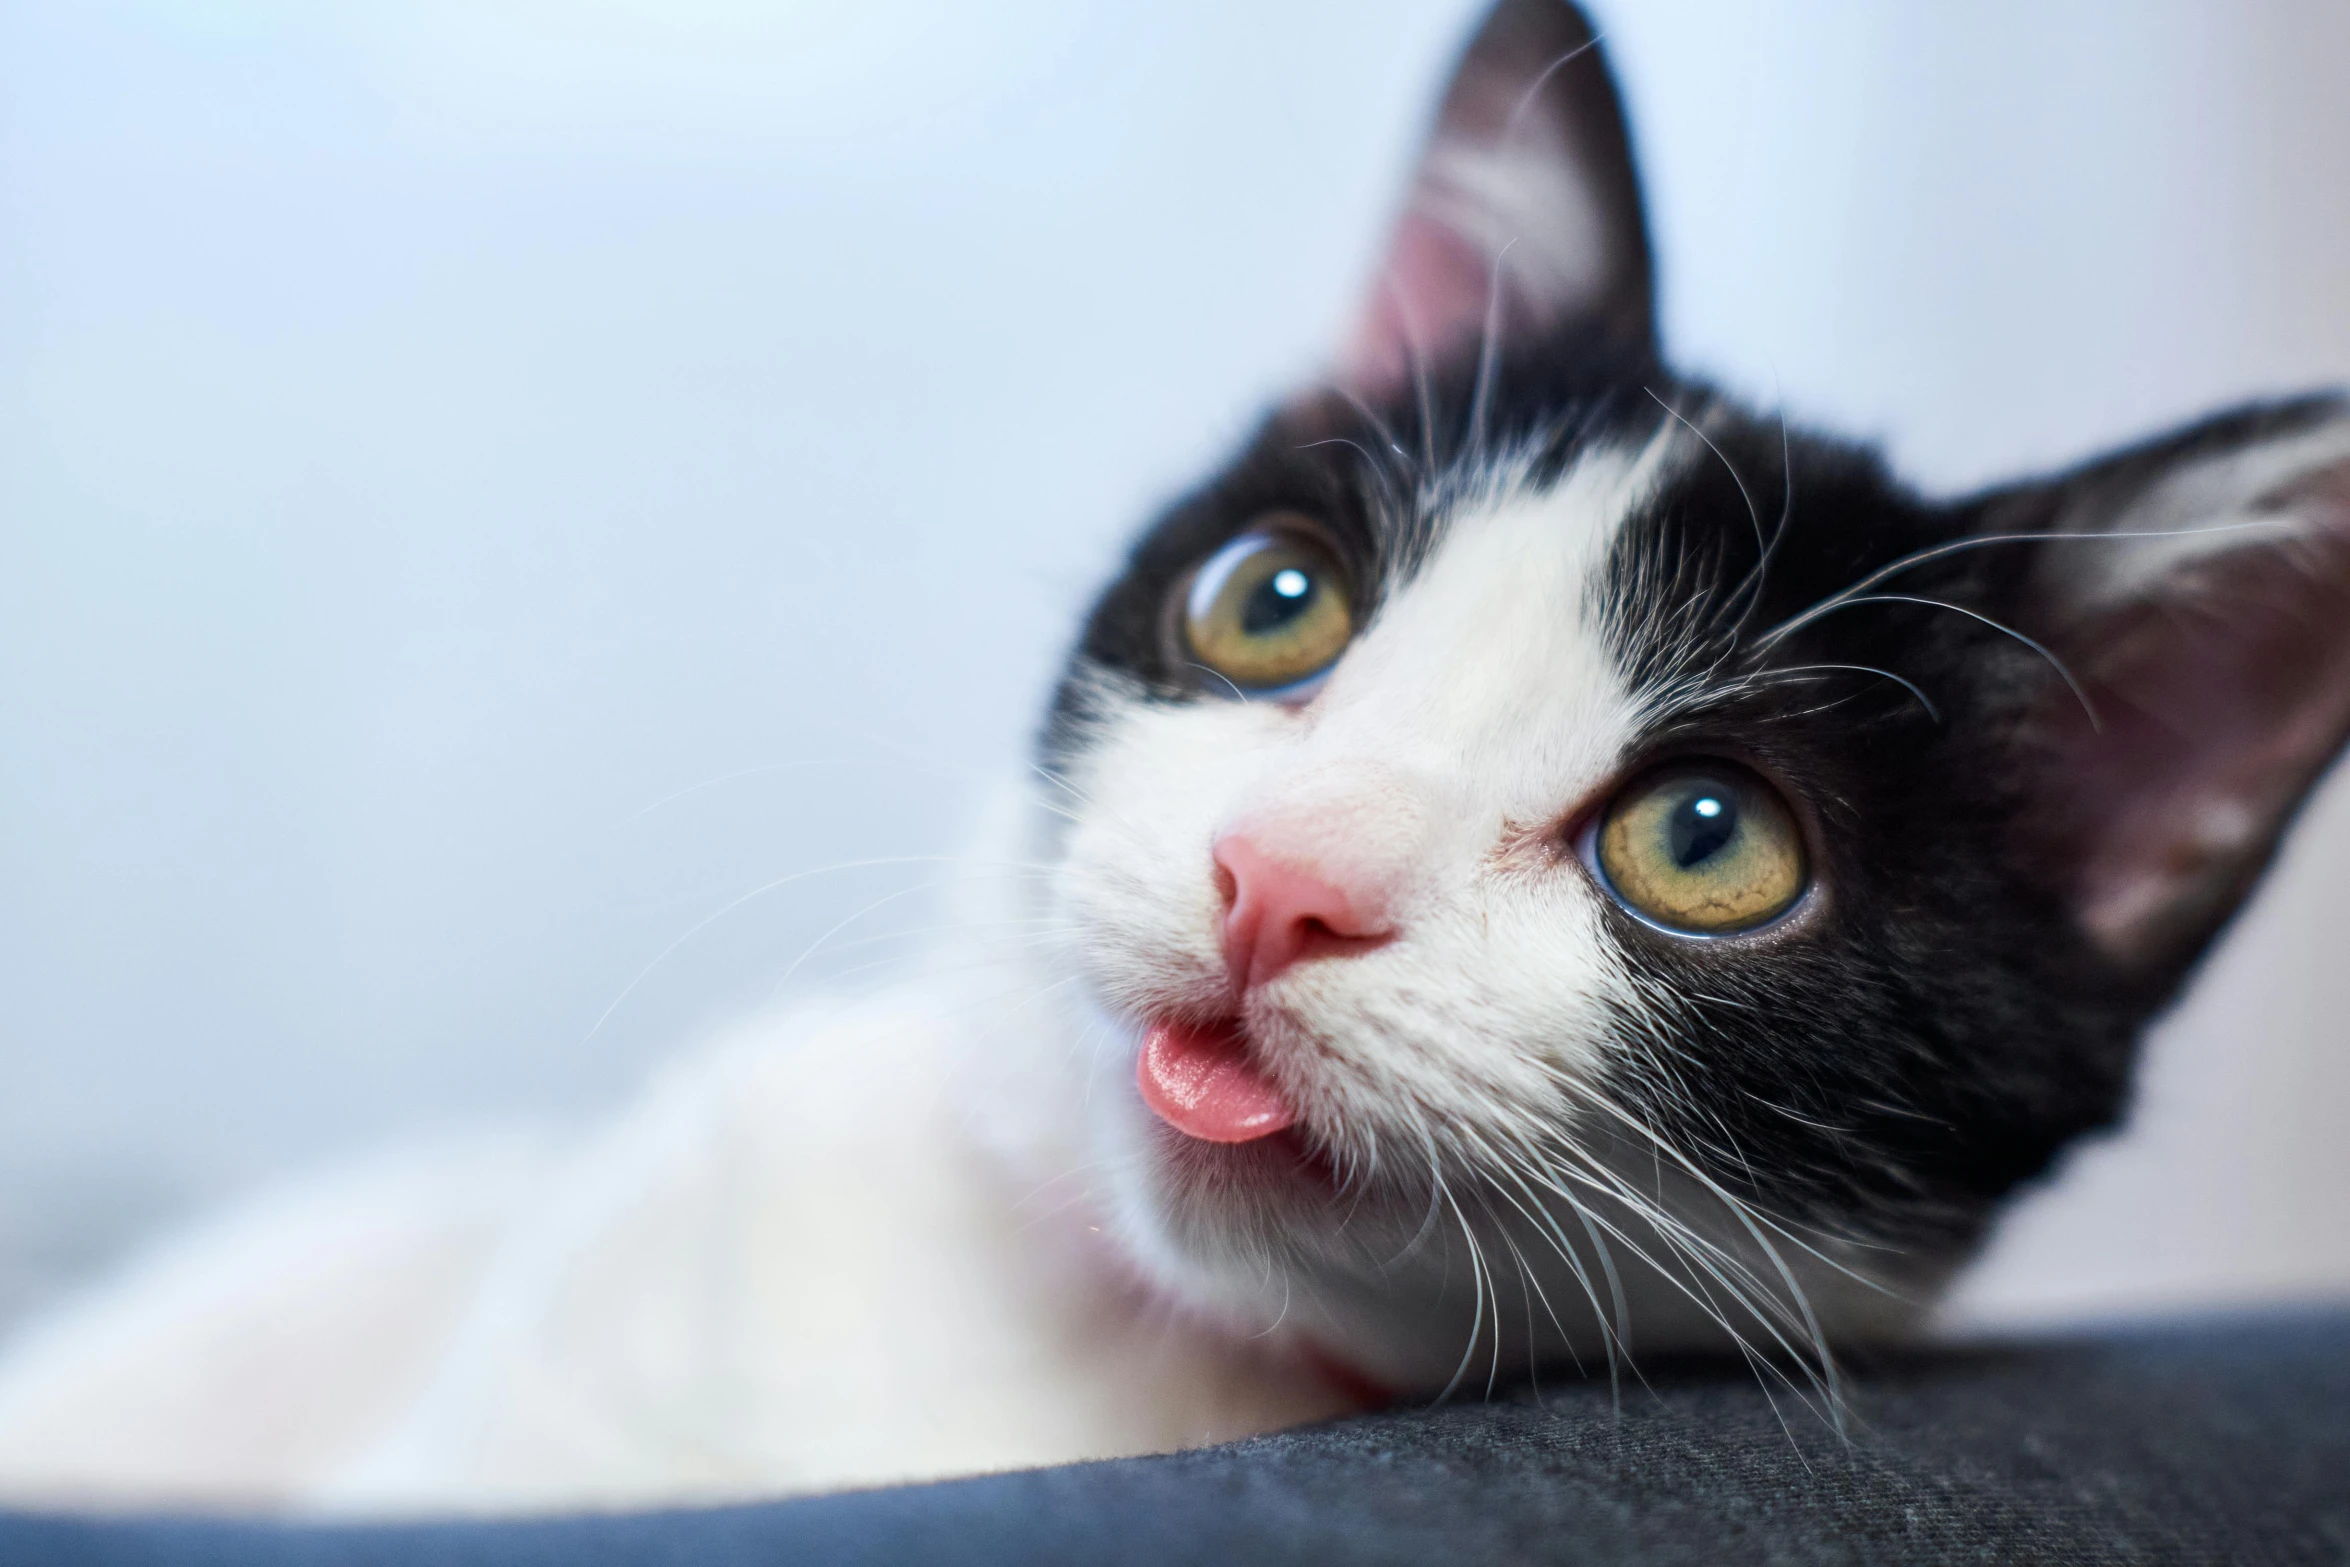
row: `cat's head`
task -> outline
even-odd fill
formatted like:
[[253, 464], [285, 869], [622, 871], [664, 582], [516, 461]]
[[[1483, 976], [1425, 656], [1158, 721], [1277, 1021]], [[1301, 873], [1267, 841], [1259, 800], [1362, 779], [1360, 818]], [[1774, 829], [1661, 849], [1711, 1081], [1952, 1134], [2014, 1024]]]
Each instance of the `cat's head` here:
[[1861, 449], [1786, 429], [1660, 367], [1643, 212], [1616, 97], [1586, 21], [1562, 0], [1502, 0], [1460, 64], [1358, 329], [1330, 381], [1280, 408], [1238, 458], [1153, 525], [1091, 613], [1050, 715], [1041, 764], [1054, 781], [1049, 926], [1092, 1020], [1068, 1058], [1089, 1168], [1137, 1262], [1176, 1296], [1245, 1324], [1284, 1321], [1366, 1372], [1412, 1388], [1552, 1354], [1742, 1337], [1791, 1345], [1895, 1324], [1970, 1249], [1997, 1200], [2122, 1109], [2136, 1037], [2235, 909], [2350, 726], [2350, 410], [2320, 399], [2239, 412], [2054, 478], [1947, 505], [1919, 498]]

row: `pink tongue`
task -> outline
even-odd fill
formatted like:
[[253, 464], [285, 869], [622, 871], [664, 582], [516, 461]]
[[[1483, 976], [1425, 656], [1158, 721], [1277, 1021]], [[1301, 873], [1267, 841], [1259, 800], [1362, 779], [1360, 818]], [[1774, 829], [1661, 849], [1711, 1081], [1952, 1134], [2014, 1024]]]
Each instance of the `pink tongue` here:
[[1264, 1138], [1290, 1125], [1296, 1117], [1277, 1090], [1247, 1058], [1240, 1036], [1229, 1027], [1202, 1029], [1182, 1024], [1159, 1024], [1148, 1028], [1137, 1062], [1137, 1081], [1146, 1104], [1176, 1130], [1203, 1141], [1233, 1144]]

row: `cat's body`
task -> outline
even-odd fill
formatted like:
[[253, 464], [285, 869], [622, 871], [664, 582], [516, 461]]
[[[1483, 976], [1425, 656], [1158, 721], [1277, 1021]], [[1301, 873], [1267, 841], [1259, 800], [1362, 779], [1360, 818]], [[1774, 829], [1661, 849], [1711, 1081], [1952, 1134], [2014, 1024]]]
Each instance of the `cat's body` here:
[[1213, 1333], [1150, 1298], [1097, 1234], [1100, 1218], [1066, 1182], [1030, 1181], [971, 1138], [966, 997], [917, 984], [883, 999], [794, 1007], [675, 1065], [624, 1116], [573, 1142], [432, 1149], [236, 1213], [150, 1262], [30, 1356], [42, 1369], [0, 1388], [0, 1462], [19, 1494], [380, 1510], [444, 1507], [535, 1508], [753, 1496], [1180, 1446], [1314, 1418], [1352, 1403], [1287, 1343]]
[[1581, 17], [1556, 0], [1504, 0], [1463, 60], [1359, 331], [1330, 382], [1281, 407], [1237, 460], [1151, 528], [1084, 628], [1042, 737], [1039, 801], [993, 850], [995, 906], [971, 928], [1016, 932], [883, 999], [795, 1010], [680, 1066], [611, 1129], [572, 1148], [426, 1167], [190, 1245], [0, 1364], [0, 1495], [194, 1496], [362, 1507], [519, 1506], [767, 1493], [1180, 1445], [1520, 1375], [1593, 1373], [1658, 1349], [1745, 1347], [1762, 1374], [1829, 1393], [1834, 1345], [1907, 1332], [1979, 1240], [1999, 1199], [2122, 1108], [2136, 1038], [2236, 907], [2350, 725], [2350, 413], [2322, 398], [2231, 415], [2057, 479], [1944, 505], [1911, 495], [1868, 454], [1745, 411], [1658, 364], [1644, 224], [1613, 94]]

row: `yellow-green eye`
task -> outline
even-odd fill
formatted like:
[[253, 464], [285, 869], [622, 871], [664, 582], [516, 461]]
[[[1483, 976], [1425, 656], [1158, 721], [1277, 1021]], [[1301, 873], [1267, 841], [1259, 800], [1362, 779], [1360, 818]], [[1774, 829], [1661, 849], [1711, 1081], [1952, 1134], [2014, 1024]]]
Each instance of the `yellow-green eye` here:
[[1270, 691], [1294, 685], [1324, 671], [1348, 645], [1354, 629], [1348, 580], [1331, 551], [1303, 533], [1264, 527], [1235, 539], [1209, 558], [1192, 578], [1183, 605], [1183, 633], [1193, 658], [1243, 691]]
[[1756, 928], [1788, 910], [1806, 890], [1807, 868], [1801, 833], [1788, 806], [1775, 790], [1747, 769], [1719, 761], [1672, 764], [1638, 778], [1609, 805], [1596, 833], [1596, 858], [1607, 885], [1626, 907], [1651, 923], [1680, 933], [1718, 935]]

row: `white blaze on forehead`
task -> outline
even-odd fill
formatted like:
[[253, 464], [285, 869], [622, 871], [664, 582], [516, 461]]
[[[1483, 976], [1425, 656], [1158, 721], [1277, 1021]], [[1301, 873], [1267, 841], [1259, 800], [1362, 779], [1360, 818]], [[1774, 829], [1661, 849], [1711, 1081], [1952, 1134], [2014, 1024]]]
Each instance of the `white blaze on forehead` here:
[[1565, 808], [1617, 767], [1640, 722], [1641, 704], [1608, 644], [1603, 578], [1621, 528], [1653, 490], [1663, 447], [1641, 453], [1605, 450], [1586, 455], [1552, 485], [1496, 484], [1489, 499], [1455, 511], [1431, 557], [1415, 575], [1393, 587], [1379, 613], [1341, 662], [1321, 696], [1312, 750], [1377, 754], [1431, 778], [1452, 777], [1475, 797], [1474, 814], [1532, 824]]

